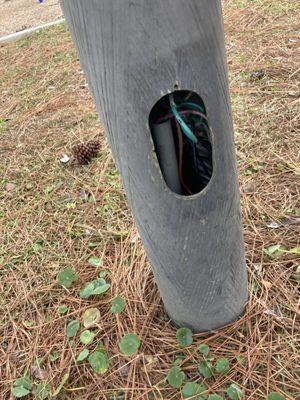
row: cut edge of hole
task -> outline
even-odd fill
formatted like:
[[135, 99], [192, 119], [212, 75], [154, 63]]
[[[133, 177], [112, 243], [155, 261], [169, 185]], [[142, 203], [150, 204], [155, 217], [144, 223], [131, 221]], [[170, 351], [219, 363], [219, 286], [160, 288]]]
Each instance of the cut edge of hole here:
[[[172, 194], [181, 198], [194, 200], [208, 191], [214, 179], [216, 166], [215, 162], [214, 139], [214, 135], [210, 126], [205, 104], [201, 96], [192, 90], [176, 90], [163, 96], [155, 103], [150, 112], [148, 121], [156, 157], [162, 178], [166, 186]], [[182, 181], [182, 169], [180, 173], [179, 150], [179, 140], [176, 141], [173, 122], [172, 137], [177, 159], [177, 166], [175, 174], [174, 148], [171, 152], [173, 160], [168, 163], [172, 165], [166, 173], [166, 165], [163, 165], [164, 161], [162, 157], [169, 158], [168, 149], [164, 149], [160, 146], [166, 146], [171, 143], [171, 139], [163, 143], [159, 143], [158, 135], [162, 132], [161, 126], [165, 123], [165, 137], [167, 130], [170, 137], [170, 119], [176, 119], [175, 116], [165, 119], [163, 118], [170, 114], [171, 108], [170, 100], [173, 96], [176, 105], [180, 108], [180, 102], [185, 105], [188, 101], [200, 110], [201, 106], [205, 119], [205, 123], [203, 117], [200, 126], [205, 126], [204, 130], [206, 135], [207, 142], [210, 144], [205, 147], [207, 159], [206, 157], [206, 176], [199, 173], [199, 159], [205, 165], [203, 158], [199, 157], [199, 150], [195, 156], [195, 150], [193, 150], [194, 154], [194, 161], [185, 154], [186, 166], [185, 176], [187, 176], [193, 186], [193, 191], [187, 192]], [[183, 133], [181, 133], [184, 138], [186, 148], [194, 148], [186, 138]], [[189, 171], [196, 176], [197, 183], [193, 181], [193, 178], [189, 177]], [[199, 139], [202, 136], [197, 136], [197, 150], [199, 147]], [[178, 178], [180, 182], [181, 190], [178, 190]], [[192, 121], [187, 118], [187, 124], [191, 124]], [[198, 113], [190, 111], [191, 115]], [[183, 169], [183, 155], [181, 161]], [[201, 186], [198, 182], [202, 180]], [[189, 111], [183, 110], [182, 113]], [[199, 121], [194, 124], [199, 124]], [[182, 125], [180, 127], [182, 131]]]

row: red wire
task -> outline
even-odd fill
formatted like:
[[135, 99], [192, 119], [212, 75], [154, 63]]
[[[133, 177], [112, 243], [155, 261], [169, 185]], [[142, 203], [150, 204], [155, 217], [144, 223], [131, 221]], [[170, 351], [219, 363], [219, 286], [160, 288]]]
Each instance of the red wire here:
[[184, 100], [185, 102], [189, 100], [193, 95], [193, 92], [190, 92], [186, 97]]
[[[208, 120], [206, 115], [205, 115], [200, 112], [192, 110], [187, 110], [183, 111], [180, 111], [179, 113], [184, 115], [188, 114], [192, 114], [195, 115], [200, 116], [206, 120]], [[171, 113], [170, 113], [165, 116], [158, 119], [157, 122], [158, 123], [160, 123], [164, 121], [176, 117]]]
[[191, 195], [193, 194], [190, 190], [186, 185], [183, 179], [182, 174], [183, 155], [183, 141], [181, 129], [177, 119], [175, 119], [176, 126], [177, 130], [178, 137], [179, 153], [179, 163], [178, 167], [179, 171], [179, 178], [182, 185], [186, 192]]

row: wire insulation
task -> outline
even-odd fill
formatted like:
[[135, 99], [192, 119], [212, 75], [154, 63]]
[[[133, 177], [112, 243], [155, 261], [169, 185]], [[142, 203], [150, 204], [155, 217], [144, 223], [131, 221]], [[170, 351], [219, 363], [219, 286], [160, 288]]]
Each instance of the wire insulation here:
[[[182, 187], [175, 192], [189, 196], [198, 193], [204, 189], [211, 179], [213, 166], [212, 155], [211, 133], [204, 104], [196, 97], [195, 93], [191, 92], [187, 95], [181, 96], [180, 92], [176, 91], [168, 96], [167, 100], [162, 106], [159, 112], [154, 120], [154, 124], [160, 125], [169, 122], [173, 132], [175, 150], [177, 159], [178, 175], [178, 183]], [[162, 156], [167, 160], [169, 155]], [[163, 130], [160, 134], [168, 134]], [[169, 179], [166, 175], [164, 179]], [[156, 149], [160, 152], [159, 148]], [[175, 94], [176, 100], [174, 99]]]
[[185, 122], [179, 113], [177, 109], [176, 103], [175, 103], [173, 94], [171, 94], [170, 97], [171, 110], [182, 129], [183, 132], [192, 142], [197, 143], [197, 139], [189, 127]]

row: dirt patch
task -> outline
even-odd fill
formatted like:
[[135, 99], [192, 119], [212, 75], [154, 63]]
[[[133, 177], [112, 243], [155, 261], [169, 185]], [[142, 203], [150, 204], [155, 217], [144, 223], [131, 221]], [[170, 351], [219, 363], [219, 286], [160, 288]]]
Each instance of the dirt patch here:
[[29, 28], [57, 20], [58, 19], [62, 18], [62, 12], [58, 0], [47, 0], [43, 3], [39, 3], [39, 0], [0, 0], [0, 37]]

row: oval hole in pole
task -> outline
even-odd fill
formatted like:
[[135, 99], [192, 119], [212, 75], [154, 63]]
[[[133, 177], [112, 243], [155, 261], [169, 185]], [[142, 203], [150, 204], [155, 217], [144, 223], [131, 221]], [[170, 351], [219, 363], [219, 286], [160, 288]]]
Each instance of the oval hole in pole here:
[[150, 129], [154, 144], [156, 154], [161, 170], [162, 174], [167, 185], [173, 192], [185, 196], [193, 195], [201, 192], [208, 184], [212, 176], [213, 170], [213, 158], [212, 135], [209, 127], [205, 104], [199, 95], [193, 91], [183, 90], [174, 90], [176, 91], [162, 97], [153, 107], [150, 113], [149, 120]]

